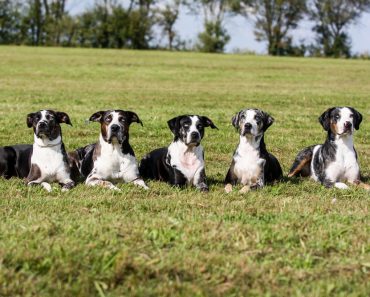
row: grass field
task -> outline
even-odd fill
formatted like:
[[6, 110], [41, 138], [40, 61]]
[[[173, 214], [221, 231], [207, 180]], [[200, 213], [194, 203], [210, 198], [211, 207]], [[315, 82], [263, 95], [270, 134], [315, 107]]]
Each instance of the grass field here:
[[364, 190], [353, 188], [347, 191], [327, 189], [309, 180], [285, 180], [279, 184], [242, 195], [236, 191], [226, 196], [222, 184], [239, 137], [230, 123], [231, 116], [242, 108], [257, 107], [269, 112], [276, 120], [266, 134], [267, 146], [279, 159], [286, 174], [298, 150], [307, 145], [324, 141], [325, 134], [316, 118], [330, 106], [353, 105], [363, 114], [364, 120], [354, 138], [364, 179], [369, 183], [370, 171], [370, 61], [258, 57], [253, 56], [111, 50], [0, 47], [0, 145], [33, 142], [32, 130], [27, 128], [25, 119], [28, 112], [49, 108], [68, 112], [74, 127], [63, 126], [64, 143], [69, 151], [97, 140], [99, 131], [98, 123], [87, 124], [86, 120], [95, 111], [115, 108], [136, 111], [145, 125], [131, 124], [130, 141], [139, 159], [151, 149], [170, 144], [172, 137], [165, 121], [175, 116], [186, 113], [202, 114], [212, 118], [220, 131], [208, 129], [203, 141], [210, 192], [204, 195], [193, 188], [179, 190], [158, 182], [149, 182], [150, 190], [146, 192], [130, 184], [120, 185], [121, 193], [99, 188], [86, 188], [82, 183], [68, 193], [62, 193], [56, 184], [51, 194], [38, 187], [27, 188], [20, 179], [0, 180], [0, 296], [309, 296], [370, 296], [370, 194]]

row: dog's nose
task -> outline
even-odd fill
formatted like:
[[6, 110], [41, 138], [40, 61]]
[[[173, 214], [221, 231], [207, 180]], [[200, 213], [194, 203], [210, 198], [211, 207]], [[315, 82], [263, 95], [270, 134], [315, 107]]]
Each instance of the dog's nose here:
[[246, 123], [245, 125], [245, 129], [250, 130], [252, 128], [252, 124], [250, 123]]
[[117, 125], [115, 124], [111, 126], [111, 130], [112, 132], [116, 132], [119, 131], [120, 127]]
[[191, 135], [191, 139], [198, 139], [199, 137], [199, 133], [197, 132], [192, 132]]
[[348, 121], [344, 123], [344, 127], [347, 129], [353, 128], [352, 127], [352, 123]]
[[39, 128], [43, 128], [47, 127], [47, 124], [44, 122], [39, 122]]

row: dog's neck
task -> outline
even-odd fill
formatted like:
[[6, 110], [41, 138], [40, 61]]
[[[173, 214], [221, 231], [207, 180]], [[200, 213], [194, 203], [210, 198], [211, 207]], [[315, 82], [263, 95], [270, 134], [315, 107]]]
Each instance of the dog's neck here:
[[128, 136], [126, 136], [126, 138], [121, 144], [116, 140], [114, 140], [110, 143], [104, 140], [104, 139], [101, 133], [99, 136], [99, 143], [101, 147], [103, 153], [112, 153], [116, 151], [125, 154], [131, 153], [132, 155], [132, 150], [128, 141]]
[[180, 155], [191, 154], [195, 154], [203, 149], [201, 145], [200, 144], [196, 146], [197, 145], [187, 145], [182, 141], [178, 139], [171, 143], [169, 147], [171, 152], [177, 151], [176, 152]]
[[240, 137], [239, 146], [242, 151], [246, 151], [255, 150], [260, 151], [261, 148], [265, 146], [264, 143], [264, 138], [263, 133], [262, 135], [254, 136], [250, 135], [244, 136], [240, 135]]
[[62, 138], [60, 134], [57, 138], [56, 138], [52, 140], [46, 137], [37, 137], [34, 133], [34, 145], [41, 148], [51, 148], [61, 146], [62, 142]]
[[354, 145], [353, 140], [353, 133], [349, 134], [342, 135], [338, 135], [331, 132], [329, 132], [328, 135], [326, 142], [332, 144], [332, 145], [341, 146], [347, 147], [349, 149], [353, 149]]

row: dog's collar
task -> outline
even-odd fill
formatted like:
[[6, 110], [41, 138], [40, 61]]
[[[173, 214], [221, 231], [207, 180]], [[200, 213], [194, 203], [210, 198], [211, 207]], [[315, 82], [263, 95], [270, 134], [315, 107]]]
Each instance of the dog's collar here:
[[42, 148], [53, 147], [57, 146], [62, 144], [62, 142], [57, 142], [59, 143], [46, 145], [41, 145], [36, 143], [36, 145]]

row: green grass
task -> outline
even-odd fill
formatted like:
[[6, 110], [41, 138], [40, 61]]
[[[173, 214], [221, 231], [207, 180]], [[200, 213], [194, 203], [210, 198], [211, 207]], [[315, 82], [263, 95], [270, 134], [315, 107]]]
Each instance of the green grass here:
[[266, 135], [267, 147], [280, 159], [285, 175], [299, 148], [324, 141], [325, 135], [316, 118], [327, 108], [339, 105], [355, 106], [363, 115], [364, 121], [354, 138], [363, 175], [368, 183], [370, 174], [370, 61], [285, 58], [171, 52], [11, 47], [0, 47], [0, 145], [33, 142], [32, 130], [26, 127], [26, 113], [48, 108], [68, 112], [74, 127], [63, 126], [64, 143], [69, 150], [97, 141], [99, 130], [97, 123], [87, 124], [86, 119], [97, 110], [119, 108], [137, 112], [145, 126], [131, 125], [131, 143], [139, 159], [151, 149], [170, 144], [172, 137], [165, 121], [184, 112], [209, 116], [221, 130], [207, 130], [204, 140], [207, 173], [210, 184], [210, 193], [203, 194], [192, 188], [180, 190], [159, 182], [149, 182], [150, 190], [146, 192], [130, 184], [120, 185], [121, 194], [100, 188], [86, 188], [82, 183], [68, 193], [62, 193], [56, 184], [51, 194], [38, 187], [27, 188], [19, 179], [0, 180], [0, 296], [264, 296], [370, 296], [370, 245], [369, 192], [354, 188], [347, 191], [327, 189], [312, 181], [295, 179], [242, 195], [236, 191], [228, 195], [223, 192], [222, 182], [239, 138], [230, 122], [231, 116], [242, 108], [257, 107], [269, 112], [276, 120]]

